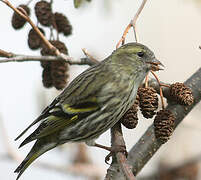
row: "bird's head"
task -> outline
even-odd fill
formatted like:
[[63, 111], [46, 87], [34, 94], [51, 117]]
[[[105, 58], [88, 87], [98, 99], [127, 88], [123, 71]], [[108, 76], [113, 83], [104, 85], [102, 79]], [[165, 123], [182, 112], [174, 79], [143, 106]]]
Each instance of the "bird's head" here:
[[138, 43], [129, 43], [122, 46], [118, 49], [116, 50], [117, 54], [126, 54], [131, 57], [132, 60], [135, 61], [142, 62], [147, 64], [149, 69], [153, 71], [163, 70], [162, 66], [163, 67], [164, 67], [162, 63], [158, 60], [156, 58], [154, 54], [149, 48], [142, 44]]

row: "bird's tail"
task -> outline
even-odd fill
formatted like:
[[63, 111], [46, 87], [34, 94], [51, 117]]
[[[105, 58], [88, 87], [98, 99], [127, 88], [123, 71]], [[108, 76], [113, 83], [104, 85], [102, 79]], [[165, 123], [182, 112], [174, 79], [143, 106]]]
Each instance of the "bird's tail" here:
[[16, 180], [20, 179], [19, 178], [22, 174], [32, 162], [44, 153], [49, 150], [57, 146], [57, 143], [52, 141], [48, 142], [47, 142], [46, 138], [49, 138], [47, 137], [43, 138], [42, 138], [36, 141], [34, 145], [31, 150], [26, 157], [22, 162], [17, 168], [17, 169], [13, 172], [18, 173], [17, 179]]

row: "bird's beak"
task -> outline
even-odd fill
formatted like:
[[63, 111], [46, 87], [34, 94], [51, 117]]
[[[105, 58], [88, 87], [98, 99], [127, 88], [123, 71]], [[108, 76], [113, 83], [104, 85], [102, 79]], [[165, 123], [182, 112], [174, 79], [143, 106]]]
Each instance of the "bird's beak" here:
[[157, 59], [155, 58], [150, 61], [146, 63], [151, 64], [151, 70], [154, 71], [164, 70], [165, 69], [161, 68], [165, 66]]

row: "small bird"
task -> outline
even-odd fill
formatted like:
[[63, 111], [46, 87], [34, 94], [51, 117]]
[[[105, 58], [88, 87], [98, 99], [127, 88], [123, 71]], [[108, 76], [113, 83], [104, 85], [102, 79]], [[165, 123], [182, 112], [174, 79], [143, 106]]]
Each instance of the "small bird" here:
[[36, 141], [31, 150], [14, 172], [18, 173], [17, 180], [29, 165], [40, 156], [47, 151], [52, 149], [57, 146], [69, 142], [85, 142], [87, 145], [101, 147], [105, 147], [94, 142], [104, 132], [115, 125], [132, 105], [134, 102], [138, 88], [150, 70], [157, 71], [161, 69], [160, 66], [163, 63], [156, 59], [154, 53], [144, 45], [137, 43], [128, 43], [115, 50], [111, 55], [102, 61], [90, 67], [74, 79], [64, 90], [59, 96], [55, 98], [51, 104], [44, 109], [40, 116], [23, 131], [15, 140], [19, 139], [28, 129], [37, 123], [41, 122], [34, 132], [29, 135], [20, 145], [19, 148], [30, 142], [36, 140]]

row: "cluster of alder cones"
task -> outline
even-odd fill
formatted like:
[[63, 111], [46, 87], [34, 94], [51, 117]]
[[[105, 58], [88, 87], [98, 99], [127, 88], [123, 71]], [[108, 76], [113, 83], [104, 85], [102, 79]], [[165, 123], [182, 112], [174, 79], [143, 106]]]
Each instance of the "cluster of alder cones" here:
[[[166, 143], [172, 134], [174, 129], [174, 125], [175, 117], [173, 113], [169, 110], [167, 109], [163, 109], [157, 112], [156, 112], [158, 108], [158, 98], [156, 90], [152, 87], [140, 87], [137, 94], [136, 99], [132, 107], [127, 111], [123, 117], [122, 116], [121, 122], [126, 128], [131, 129], [135, 128], [137, 126], [138, 122], [138, 115], [137, 117], [138, 108], [139, 106], [143, 116], [148, 119], [154, 117], [154, 125], [155, 135], [156, 139], [162, 143]], [[178, 83], [171, 84], [169, 87], [169, 92], [171, 99], [172, 100], [179, 104], [184, 105], [192, 105], [194, 101], [194, 100], [191, 89], [186, 86], [182, 83]]]
[[[46, 1], [41, 0], [37, 2], [34, 7], [34, 11], [38, 22], [38, 29], [45, 35], [45, 31], [41, 27], [47, 27], [51, 30], [52, 29], [56, 30], [58, 38], [59, 33], [65, 35], [63, 36], [68, 36], [72, 34], [72, 27], [67, 17], [61, 13], [52, 11], [52, 4]], [[67, 63], [60, 61], [56, 62], [42, 61], [41, 65], [43, 69], [42, 76], [42, 80], [44, 87], [48, 88], [53, 87], [59, 90], [61, 90], [66, 86], [69, 75], [68, 74], [69, 67]], [[37, 32], [32, 28], [28, 34], [28, 45], [31, 50], [36, 50], [40, 49], [41, 55], [46, 56], [55, 56], [54, 52], [48, 49], [42, 41]], [[17, 30], [23, 28], [26, 23], [25, 19], [15, 12], [12, 17], [12, 27]], [[68, 50], [64, 43], [58, 40], [50, 40], [50, 43], [56, 47], [61, 53], [68, 54]], [[30, 8], [26, 5], [22, 4], [17, 7], [19, 11], [28, 16], [30, 16]]]

